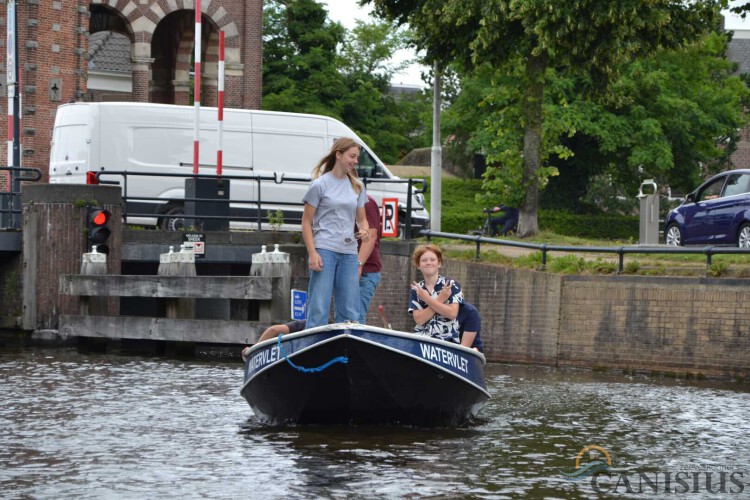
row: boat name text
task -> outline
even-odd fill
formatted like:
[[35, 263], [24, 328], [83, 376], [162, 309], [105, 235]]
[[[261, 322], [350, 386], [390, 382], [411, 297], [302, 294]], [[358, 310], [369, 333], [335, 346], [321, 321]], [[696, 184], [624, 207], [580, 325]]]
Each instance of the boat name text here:
[[266, 365], [274, 362], [280, 359], [278, 346], [274, 346], [270, 348], [256, 354], [251, 358], [248, 367], [249, 372], [255, 371], [260, 368]]
[[433, 345], [420, 343], [420, 346], [422, 357], [429, 360], [439, 362], [443, 364], [451, 366], [465, 373], [468, 373], [468, 360], [465, 358], [446, 349]]

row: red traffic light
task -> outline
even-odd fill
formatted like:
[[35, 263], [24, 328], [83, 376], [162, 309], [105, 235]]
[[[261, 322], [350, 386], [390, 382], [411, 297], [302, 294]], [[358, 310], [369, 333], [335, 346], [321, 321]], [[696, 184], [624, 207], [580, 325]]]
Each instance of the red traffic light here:
[[107, 223], [110, 217], [110, 213], [106, 210], [98, 210], [93, 212], [91, 216], [91, 221], [95, 226], [101, 226]]
[[112, 214], [107, 210], [97, 207], [89, 207], [87, 214], [87, 249], [95, 248], [97, 253], [109, 254], [109, 246], [106, 244], [111, 234], [111, 230], [107, 226]]

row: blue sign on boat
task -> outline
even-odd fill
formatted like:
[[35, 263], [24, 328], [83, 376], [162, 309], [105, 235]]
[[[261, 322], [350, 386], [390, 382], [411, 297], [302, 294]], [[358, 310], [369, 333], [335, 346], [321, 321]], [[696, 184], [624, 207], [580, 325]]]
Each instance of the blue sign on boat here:
[[306, 310], [307, 292], [300, 290], [292, 289], [291, 316], [293, 320], [306, 320]]

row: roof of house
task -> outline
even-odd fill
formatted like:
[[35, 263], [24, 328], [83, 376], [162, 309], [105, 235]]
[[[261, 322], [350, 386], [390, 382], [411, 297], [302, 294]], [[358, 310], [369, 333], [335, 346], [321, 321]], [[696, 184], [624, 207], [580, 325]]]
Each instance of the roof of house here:
[[737, 74], [746, 74], [750, 73], [750, 38], [748, 38], [749, 33], [745, 30], [741, 31], [737, 30], [728, 47], [727, 54], [727, 59], [738, 64]]
[[130, 41], [126, 36], [110, 31], [102, 31], [91, 34], [89, 38], [88, 64], [89, 70], [127, 73], [131, 73], [131, 47]]

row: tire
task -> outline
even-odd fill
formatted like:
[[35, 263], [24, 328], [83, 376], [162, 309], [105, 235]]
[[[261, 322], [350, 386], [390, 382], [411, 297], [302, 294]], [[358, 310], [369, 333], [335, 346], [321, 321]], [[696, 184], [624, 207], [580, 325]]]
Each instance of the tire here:
[[180, 204], [168, 204], [163, 213], [164, 214], [159, 220], [159, 225], [162, 230], [171, 231], [177, 231], [185, 229], [184, 206]]
[[682, 232], [677, 224], [670, 224], [667, 228], [664, 236], [665, 240], [665, 244], [671, 246], [683, 246], [684, 242]]
[[744, 222], [740, 227], [738, 233], [737, 246], [740, 248], [750, 248], [750, 224]]

